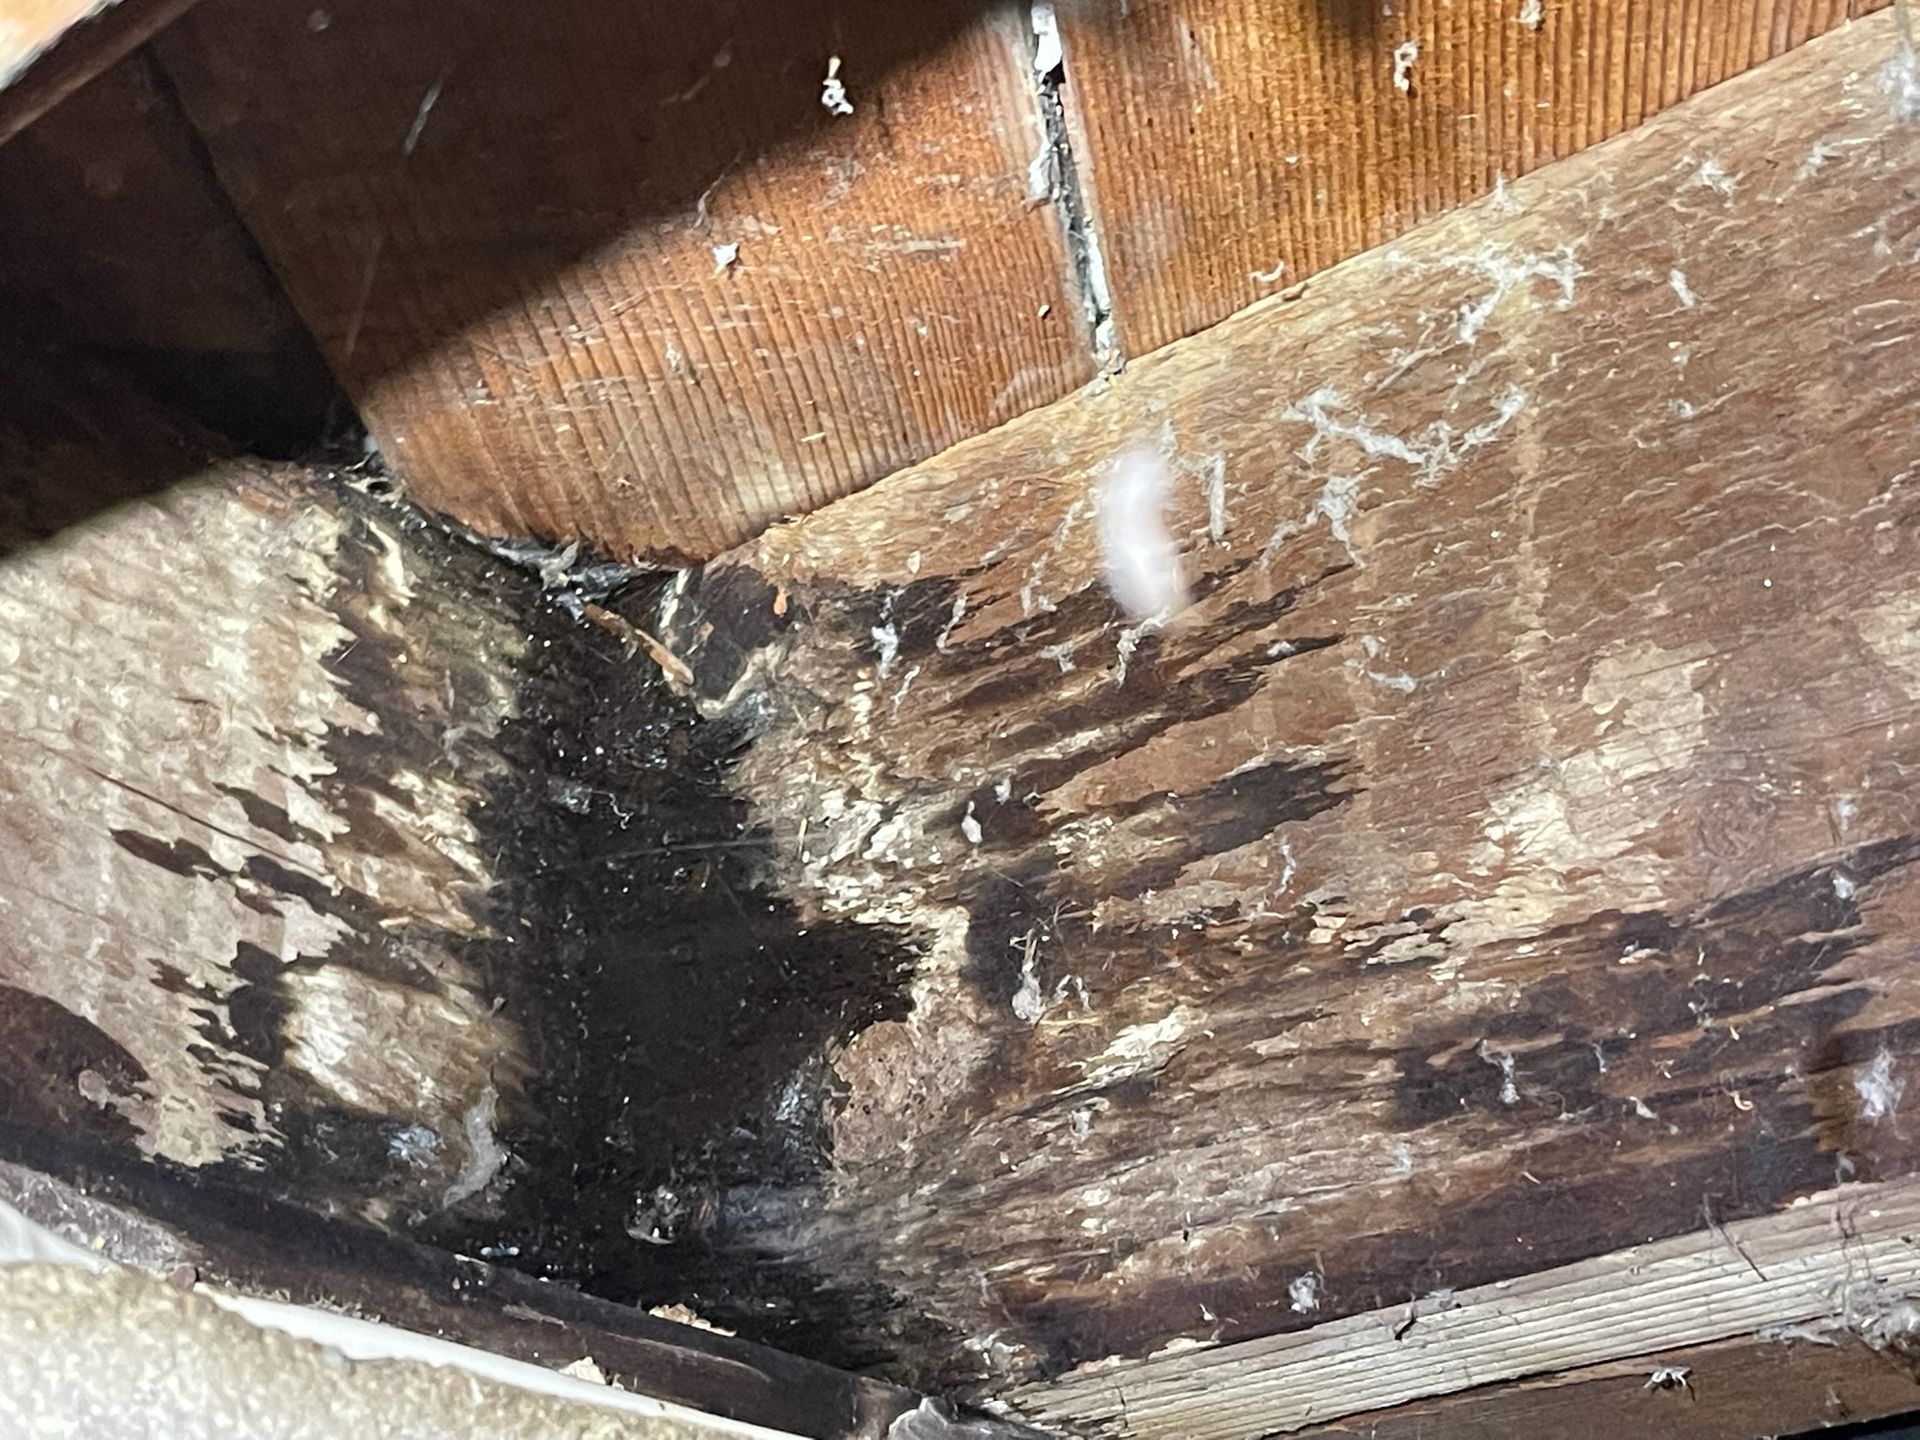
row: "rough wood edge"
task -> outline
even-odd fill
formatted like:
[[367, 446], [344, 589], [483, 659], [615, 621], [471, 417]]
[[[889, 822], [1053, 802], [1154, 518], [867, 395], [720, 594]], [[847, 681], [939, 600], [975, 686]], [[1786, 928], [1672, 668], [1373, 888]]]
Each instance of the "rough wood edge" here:
[[538, 1280], [482, 1260], [313, 1216], [282, 1202], [246, 1195], [164, 1168], [117, 1170], [110, 1163], [71, 1165], [64, 1176], [49, 1142], [0, 1126], [0, 1201], [32, 1222], [128, 1267], [167, 1277], [184, 1272], [237, 1295], [263, 1296], [361, 1316], [517, 1361], [558, 1369], [590, 1358], [613, 1383], [722, 1418], [814, 1440], [874, 1440], [920, 1400], [910, 1392], [716, 1332], [702, 1330]]
[[[330, 1404], [377, 1415], [398, 1397], [438, 1411], [443, 1424], [461, 1402], [500, 1424], [499, 1408], [551, 1435], [587, 1438], [606, 1433], [606, 1411], [626, 1416], [634, 1434], [656, 1440], [694, 1440], [707, 1436], [749, 1440], [801, 1440], [790, 1433], [731, 1420], [598, 1382], [593, 1373], [560, 1372], [350, 1314], [212, 1289], [186, 1269], [160, 1284], [155, 1277], [117, 1265], [93, 1248], [51, 1231], [0, 1201], [0, 1265], [6, 1269], [8, 1301], [17, 1314], [39, 1310], [12, 1349], [45, 1358], [103, 1344], [117, 1359], [100, 1378], [109, 1397], [140, 1372], [138, 1359], [119, 1360], [141, 1345], [141, 1331], [161, 1331], [170, 1366], [206, 1368], [221, 1378], [208, 1392], [149, 1399], [149, 1419], [176, 1407], [216, 1412], [238, 1394], [253, 1418], [276, 1414], [287, 1425], [302, 1397], [287, 1389], [287, 1369], [318, 1370]], [[74, 1405], [43, 1372], [21, 1389], [10, 1386], [6, 1403], [57, 1413]], [[451, 1376], [465, 1379], [465, 1395], [431, 1393]]]
[[197, 0], [106, 0], [76, 7], [77, 12], [58, 31], [31, 36], [27, 44], [0, 57], [0, 145], [4, 143], [61, 100], [137, 48], [191, 7]]
[[1439, 1294], [1299, 1332], [1068, 1376], [1052, 1385], [1024, 1387], [1009, 1398], [1023, 1415], [1080, 1433], [1215, 1440], [1289, 1432], [1323, 1421], [1503, 1381], [1626, 1359], [1836, 1316], [1868, 1341], [1886, 1345], [1920, 1328], [1920, 1312], [1906, 1298], [1920, 1288], [1920, 1176], [1877, 1184], [1842, 1186], [1804, 1199], [1783, 1213], [1702, 1231], [1451, 1295]]
[[1920, 1403], [1920, 1379], [1908, 1354], [1878, 1349], [1834, 1324], [1833, 1329], [1796, 1325], [1736, 1340], [1673, 1350], [1425, 1399], [1382, 1411], [1371, 1411], [1295, 1432], [1312, 1440], [1500, 1440], [1520, 1434], [1534, 1440], [1589, 1440], [1598, 1418], [1640, 1440], [1746, 1440], [1910, 1414]]

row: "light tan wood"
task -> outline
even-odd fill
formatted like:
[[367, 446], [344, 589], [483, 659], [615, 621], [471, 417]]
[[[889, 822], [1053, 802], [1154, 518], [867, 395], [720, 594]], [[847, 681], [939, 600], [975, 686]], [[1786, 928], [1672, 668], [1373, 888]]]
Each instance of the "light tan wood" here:
[[[1299, 303], [1260, 306], [1093, 389], [777, 530], [708, 567], [647, 626], [693, 672], [696, 703], [752, 733], [730, 773], [799, 922], [895, 940], [914, 973], [900, 1010], [823, 1053], [845, 1094], [818, 1187], [727, 1235], [744, 1252], [800, 1256], [841, 1294], [902, 1297], [868, 1333], [906, 1365], [996, 1393], [1080, 1366], [1136, 1364], [1169, 1346], [1243, 1341], [1493, 1282], [1784, 1207], [1836, 1177], [1897, 1178], [1920, 1166], [1914, 1127], [1893, 1119], [1914, 1073], [1920, 812], [1902, 776], [1920, 762], [1912, 525], [1920, 203], [1907, 179], [1920, 137], [1880, 82], [1896, 43], [1888, 17], [1861, 22], [1323, 277]], [[1193, 607], [1165, 627], [1131, 625], [1105, 592], [1093, 490], [1129, 446], [1163, 455]]]
[[[1070, 295], [1060, 227], [1050, 208], [1028, 203], [1028, 170], [1042, 139], [1022, 28], [1008, 12], [959, 0], [906, 10], [872, 0], [809, 0], [763, 15], [750, 6], [634, 5], [595, 0], [532, 7], [309, 0], [215, 0], [166, 37], [161, 50], [232, 194], [396, 471], [420, 501], [488, 533], [588, 539], [602, 555], [659, 562], [703, 556], [1074, 388], [1092, 373], [1084, 321]], [[826, 71], [835, 56], [851, 114], [822, 107]]]
[[1686, 0], [1413, 0], [1384, 7], [1359, 0], [1063, 0], [1058, 9], [1066, 59], [1065, 95], [1108, 273], [1121, 343], [1134, 356], [1196, 331], [1512, 179], [1634, 126], [1653, 113], [1883, 4], [1885, 0], [1751, 0], [1703, 5]]
[[1532, 1375], [1613, 1361], [1813, 1321], [1836, 1321], [1881, 1340], [1920, 1338], [1920, 1319], [1905, 1298], [1920, 1289], [1920, 1252], [1911, 1237], [1920, 1220], [1920, 1180], [1910, 1179], [1807, 1196], [1783, 1213], [1626, 1250], [1578, 1264], [1337, 1321], [1292, 1335], [1178, 1354], [1141, 1364], [1070, 1375], [1011, 1397], [1029, 1415], [1068, 1430], [1142, 1440], [1248, 1440], [1348, 1414]]
[[[1920, 1386], [1901, 1347], [1876, 1349], [1842, 1327], [1819, 1324], [1770, 1328], [1738, 1339], [1665, 1351], [1415, 1401], [1387, 1410], [1367, 1411], [1296, 1432], [1318, 1440], [1465, 1440], [1589, 1440], [1598, 1429], [1635, 1436], [1637, 1440], [1752, 1440], [1905, 1414], [1920, 1404]], [[1680, 1378], [1656, 1383], [1653, 1377], [1661, 1371]]]

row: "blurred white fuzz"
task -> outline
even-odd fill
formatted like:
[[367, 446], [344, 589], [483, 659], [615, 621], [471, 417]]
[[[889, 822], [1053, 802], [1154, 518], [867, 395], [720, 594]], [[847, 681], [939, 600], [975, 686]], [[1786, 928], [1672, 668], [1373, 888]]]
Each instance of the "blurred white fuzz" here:
[[1117, 604], [1135, 624], [1169, 620], [1187, 605], [1188, 597], [1179, 554], [1166, 521], [1171, 485], [1167, 464], [1152, 450], [1137, 448], [1123, 454], [1096, 490], [1099, 543], [1108, 587]]

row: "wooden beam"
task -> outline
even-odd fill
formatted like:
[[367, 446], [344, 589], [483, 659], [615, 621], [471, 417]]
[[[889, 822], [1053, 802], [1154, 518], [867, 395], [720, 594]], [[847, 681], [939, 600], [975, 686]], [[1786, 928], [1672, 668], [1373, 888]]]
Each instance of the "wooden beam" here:
[[249, 448], [280, 455], [314, 453], [330, 415], [345, 421], [348, 410], [313, 342], [209, 169], [194, 133], [148, 53], [141, 51], [112, 65], [0, 150], [0, 192], [19, 200], [0, 208], [0, 321], [11, 341], [109, 361], [186, 415]]
[[0, 1419], [16, 1432], [97, 1433], [106, 1425], [205, 1438], [240, 1428], [296, 1433], [322, 1412], [329, 1424], [389, 1433], [397, 1423], [431, 1434], [485, 1431], [495, 1435], [590, 1440], [616, 1435], [640, 1440], [802, 1440], [788, 1432], [740, 1423], [609, 1385], [593, 1374], [564, 1374], [353, 1315], [232, 1293], [200, 1282], [188, 1266], [165, 1278], [115, 1264], [84, 1243], [46, 1228], [0, 1203], [0, 1323], [7, 1383], [0, 1397]]
[[0, 145], [145, 42], [187, 10], [196, 0], [8, 0], [0, 9]]
[[1062, 92], [1110, 290], [1119, 340], [1135, 357], [1198, 330], [1514, 178], [1633, 127], [1663, 109], [1884, 4], [1886, 0], [1751, 0], [1701, 7], [1678, 0], [1565, 4], [1565, 0], [1416, 0], [1391, 7], [1322, 0], [1140, 0], [1118, 8], [1102, 0], [1065, 0], [1057, 9], [1065, 59]]
[[1044, 145], [1023, 24], [1001, 6], [958, 0], [907, 10], [875, 0], [806, 0], [777, 7], [580, 0], [538, 8], [393, 0], [216, 0], [159, 48], [235, 200], [397, 472], [420, 501], [488, 534], [586, 539], [616, 560], [702, 557], [1080, 385], [1094, 368], [1056, 217], [1028, 199], [1030, 166]]
[[[18, 1040], [6, 1058], [10, 1116], [195, 1168], [268, 1151], [309, 1149], [319, 1174], [361, 1188], [339, 1157], [350, 1130], [363, 1162], [384, 1154], [394, 1134], [432, 1135], [350, 1203], [367, 1214], [393, 1207], [442, 1209], [488, 1151], [469, 1119], [517, 1091], [527, 1072], [526, 1041], [462, 951], [483, 929], [461, 901], [487, 874], [466, 814], [483, 800], [487, 762], [469, 768], [505, 719], [521, 630], [481, 592], [428, 583], [425, 555], [300, 471], [208, 457], [217, 447], [103, 372], [47, 371], [16, 356], [0, 428], [8, 467], [0, 546], [14, 551], [0, 570], [0, 766], [11, 798], [0, 821], [0, 891], [10, 897], [0, 951], [6, 1020]], [[54, 507], [99, 505], [145, 491], [151, 496], [89, 517]], [[54, 1060], [26, 1036], [61, 1035]]]
[[63, 1175], [0, 1161], [0, 1200], [39, 1225], [114, 1262], [163, 1278], [188, 1279], [238, 1296], [266, 1297], [372, 1320], [556, 1371], [588, 1361], [610, 1384], [726, 1419], [819, 1440], [878, 1440], [899, 1416], [916, 1412], [922, 1397], [734, 1338], [536, 1280], [504, 1266], [348, 1225], [255, 1193], [79, 1150], [53, 1136], [14, 1129], [0, 1133], [6, 1152], [67, 1172]]
[[1347, 1437], [1351, 1440], [1499, 1440], [1519, 1434], [1543, 1440], [1583, 1440], [1601, 1424], [1653, 1440], [1748, 1440], [1859, 1423], [1912, 1412], [1920, 1400], [1911, 1362], [1900, 1352], [1874, 1348], [1845, 1330], [1790, 1326], [1733, 1341], [1677, 1349], [1408, 1403], [1386, 1411], [1372, 1411], [1294, 1432], [1304, 1437]]
[[[1833, 1318], [1888, 1347], [1920, 1334], [1908, 1295], [1920, 1292], [1920, 1254], [1912, 1240], [1920, 1218], [1920, 1180], [1908, 1179], [1811, 1195], [1782, 1213], [1627, 1250], [1575, 1264], [1331, 1322], [1302, 1332], [1169, 1356], [1106, 1374], [1094, 1372], [1015, 1392], [1014, 1403], [1071, 1434], [1249, 1440], [1347, 1415], [1515, 1379], [1794, 1327]], [[1908, 1405], [1916, 1398], [1911, 1378], [1895, 1393]], [[1683, 1390], [1677, 1376], [1663, 1389]], [[1799, 1405], [1825, 1398], [1802, 1394]]]
[[[634, 1388], [817, 1440], [985, 1436], [1008, 1431], [949, 1418], [931, 1399], [755, 1344], [800, 1335], [811, 1354], [865, 1360], [873, 1347], [859, 1327], [819, 1326], [805, 1267], [715, 1264], [695, 1222], [711, 1172], [745, 1176], [737, 1203], [749, 1203], [765, 1166], [810, 1164], [829, 1095], [793, 1070], [878, 1011], [894, 978], [889, 956], [824, 926], [797, 937], [787, 908], [751, 895], [761, 859], [718, 775], [736, 737], [697, 726], [631, 636], [629, 576], [549, 551], [498, 556], [457, 540], [381, 492], [385, 479], [239, 460], [106, 368], [0, 352], [0, 907], [0, 1157], [0, 1191], [50, 1223], [72, 1218], [162, 1273], [182, 1266], [243, 1293], [288, 1296], [558, 1366], [586, 1357]], [[741, 1334], [686, 1330], [653, 1309]]]
[[[914, 961], [909, 1004], [824, 1054], [842, 1098], [825, 1173], [733, 1219], [720, 1244], [797, 1257], [844, 1294], [891, 1293], [893, 1370], [1044, 1404], [1049, 1376], [1108, 1386], [1170, 1346], [1196, 1355], [1778, 1211], [1845, 1176], [1890, 1180], [1920, 1165], [1900, 1104], [1920, 1047], [1912, 916], [1920, 905], [1920, 819], [1901, 777], [1920, 760], [1911, 591], [1920, 203], [1907, 181], [1920, 139], [1881, 77], [1903, 73], [1891, 18], [1862, 21], [1314, 282], [1298, 303], [1261, 306], [1090, 391], [764, 536], [667, 596], [650, 628], [691, 671], [696, 704], [753, 732], [731, 774], [800, 922], [895, 938]], [[1132, 445], [1164, 456], [1193, 607], [1162, 627], [1129, 624], [1103, 589], [1094, 487]], [[1299, 1417], [1249, 1404], [1242, 1434]]]

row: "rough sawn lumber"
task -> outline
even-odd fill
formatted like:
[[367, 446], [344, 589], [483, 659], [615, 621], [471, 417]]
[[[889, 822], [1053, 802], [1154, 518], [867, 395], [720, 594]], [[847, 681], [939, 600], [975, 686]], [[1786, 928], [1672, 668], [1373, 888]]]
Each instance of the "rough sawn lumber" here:
[[[1085, 1367], [1282, 1333], [1770, 1212], [1843, 1176], [1900, 1176], [1914, 1167], [1914, 1138], [1896, 1118], [1919, 1027], [1920, 813], [1903, 779], [1920, 760], [1920, 594], [1913, 589], [1919, 133], [1882, 81], [1897, 52], [1891, 19], [1864, 21], [1315, 281], [1299, 304], [1257, 309], [1134, 366], [1109, 386], [1014, 423], [723, 557], [665, 605], [660, 633], [692, 669], [699, 704], [758, 727], [734, 774], [801, 914], [906, 934], [919, 951], [910, 1016], [880, 1020], [830, 1055], [841, 1090], [831, 1170], [805, 1202], [740, 1207], [732, 1242], [804, 1258], [826, 1289], [881, 1290], [946, 1343], [898, 1342], [898, 1370], [1000, 1391]], [[1090, 489], [1123, 446], [1159, 445], [1179, 479], [1175, 519], [1198, 602], [1165, 629], [1127, 628], [1099, 585]]]

